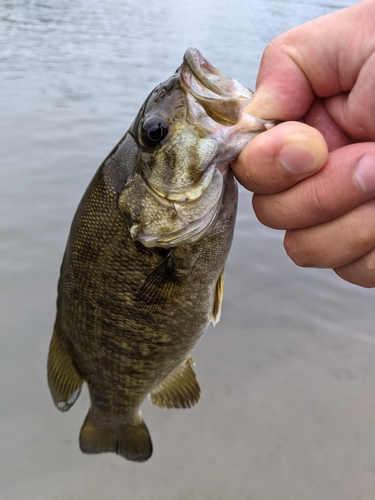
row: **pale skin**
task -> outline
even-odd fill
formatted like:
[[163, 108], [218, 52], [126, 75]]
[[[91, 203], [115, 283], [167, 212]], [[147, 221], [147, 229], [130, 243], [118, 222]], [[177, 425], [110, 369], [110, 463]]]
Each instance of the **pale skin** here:
[[239, 181], [248, 189], [254, 192], [253, 206], [259, 221], [272, 228], [286, 230], [284, 244], [287, 254], [298, 265], [306, 267], [332, 268], [343, 280], [365, 287], [375, 287], [375, 0], [364, 0], [350, 7], [317, 19], [283, 34], [270, 43], [263, 56], [257, 80], [256, 93], [247, 111], [253, 115], [287, 121], [252, 139], [232, 167]]

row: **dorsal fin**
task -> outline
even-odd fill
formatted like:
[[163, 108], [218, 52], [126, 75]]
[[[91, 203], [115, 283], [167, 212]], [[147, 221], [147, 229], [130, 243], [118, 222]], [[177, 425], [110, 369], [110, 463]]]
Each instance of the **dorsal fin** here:
[[160, 408], [190, 408], [198, 403], [200, 396], [200, 388], [195, 374], [191, 366], [194, 362], [192, 357], [188, 357], [184, 364], [170, 375], [151, 392], [151, 400], [154, 405]]

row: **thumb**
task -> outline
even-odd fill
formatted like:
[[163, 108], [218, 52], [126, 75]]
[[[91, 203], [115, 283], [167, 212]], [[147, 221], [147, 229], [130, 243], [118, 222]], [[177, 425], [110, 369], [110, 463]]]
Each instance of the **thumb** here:
[[245, 188], [256, 193], [274, 193], [282, 191], [296, 184], [305, 178], [314, 174], [324, 166], [327, 160], [328, 152], [326, 143], [322, 135], [314, 128], [302, 123], [289, 121], [282, 123], [271, 129], [256, 136], [249, 142], [236, 160], [231, 163], [232, 170], [239, 181]]
[[260, 116], [267, 119], [286, 120], [298, 120], [306, 113], [314, 99], [315, 95], [311, 86], [305, 74], [292, 56], [295, 50], [293, 46], [282, 43], [283, 35], [267, 46], [263, 55], [257, 79], [255, 94], [246, 110], [250, 114], [256, 116]]

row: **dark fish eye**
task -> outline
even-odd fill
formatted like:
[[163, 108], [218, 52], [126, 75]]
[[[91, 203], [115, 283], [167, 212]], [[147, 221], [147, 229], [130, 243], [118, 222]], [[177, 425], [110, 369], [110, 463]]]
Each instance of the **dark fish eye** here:
[[141, 135], [142, 143], [147, 147], [155, 147], [167, 136], [168, 132], [168, 123], [162, 116], [153, 115], [147, 118], [146, 118], [142, 125], [141, 131]]

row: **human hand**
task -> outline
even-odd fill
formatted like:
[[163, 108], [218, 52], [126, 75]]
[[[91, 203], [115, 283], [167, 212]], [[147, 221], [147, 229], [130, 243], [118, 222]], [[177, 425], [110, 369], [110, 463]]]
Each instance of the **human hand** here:
[[265, 50], [258, 76], [256, 93], [248, 109], [249, 114], [286, 121], [253, 139], [232, 165], [236, 177], [248, 189], [254, 192], [253, 204], [256, 215], [263, 224], [276, 229], [286, 229], [284, 246], [291, 259], [300, 266], [330, 268], [347, 281], [366, 287], [375, 287], [375, 0], [365, 0], [350, 7], [307, 23], [276, 38]]

